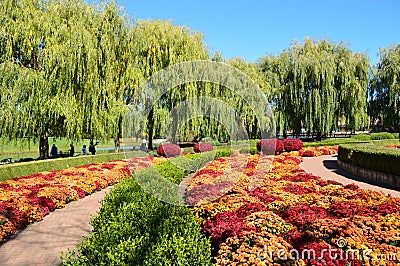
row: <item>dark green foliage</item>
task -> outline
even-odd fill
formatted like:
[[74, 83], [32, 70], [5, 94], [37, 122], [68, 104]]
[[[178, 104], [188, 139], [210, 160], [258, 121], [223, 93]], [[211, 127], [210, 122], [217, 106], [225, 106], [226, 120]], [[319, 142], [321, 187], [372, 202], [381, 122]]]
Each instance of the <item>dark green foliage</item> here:
[[360, 143], [344, 144], [339, 146], [339, 151], [338, 158], [345, 162], [354, 164], [362, 167], [381, 172], [383, 172], [395, 175], [400, 175], [400, 149], [392, 148], [386, 148], [385, 146], [397, 144], [400, 144], [398, 140], [374, 141]]
[[[185, 207], [172, 205], [161, 202], [144, 192], [133, 178], [120, 183], [105, 200], [98, 216], [93, 219], [92, 224], [94, 228], [93, 234], [85, 240], [83, 244], [78, 247], [79, 259], [74, 259], [71, 252], [64, 261], [64, 265], [168, 265], [172, 262], [183, 265], [205, 265], [209, 264], [211, 252], [209, 241], [201, 234], [200, 227], [189, 209]], [[138, 174], [146, 175], [146, 170]]]
[[378, 140], [389, 139], [393, 139], [396, 137], [391, 133], [386, 132], [383, 132], [379, 133], [371, 134], [371, 140]]
[[308, 132], [313, 132], [325, 135], [337, 129], [339, 120], [345, 120], [348, 129], [356, 129], [368, 125], [367, 108], [367, 90], [369, 78], [369, 62], [366, 54], [355, 53], [343, 44], [332, 43], [325, 40], [319, 41], [308, 38], [302, 43], [294, 43], [290, 48], [285, 50], [278, 56], [262, 57], [260, 66], [274, 91], [270, 96], [276, 121], [276, 133], [283, 134], [292, 131], [300, 134], [302, 127]]
[[390, 133], [390, 134], [383, 132], [383, 135], [382, 133], [362, 134], [355, 135], [349, 138], [332, 138], [317, 142], [304, 142], [304, 147], [326, 146], [334, 146], [342, 144], [373, 140], [388, 139], [390, 136], [390, 139], [398, 139], [398, 133]]
[[[207, 162], [215, 158], [212, 152], [199, 154], [192, 154], [163, 162], [154, 167], [139, 172], [131, 179], [124, 180], [114, 188], [110, 194], [106, 196], [99, 214], [92, 221], [94, 230], [90, 237], [86, 238], [82, 245], [78, 245], [77, 253], [71, 252], [63, 257], [63, 265], [207, 265], [211, 265], [211, 248], [209, 240], [201, 232], [200, 226], [188, 207], [172, 205], [158, 200], [144, 190], [136, 181], [153, 180], [154, 175], [158, 172], [162, 174], [164, 178], [177, 185], [187, 173], [195, 171]], [[174, 189], [171, 184], [161, 184], [156, 188], [163, 193], [169, 193]], [[217, 156], [226, 154], [229, 150], [218, 150]]]
[[360, 140], [371, 140], [371, 135], [365, 134], [359, 134], [357, 135], [351, 136], [351, 139]]
[[400, 124], [400, 87], [399, 83], [400, 63], [400, 44], [394, 44], [389, 47], [380, 49], [379, 54], [379, 61], [377, 65], [373, 70], [373, 77], [370, 82], [369, 91], [368, 89], [369, 103], [368, 110], [372, 123], [372, 125], [378, 121], [385, 128], [398, 128]]

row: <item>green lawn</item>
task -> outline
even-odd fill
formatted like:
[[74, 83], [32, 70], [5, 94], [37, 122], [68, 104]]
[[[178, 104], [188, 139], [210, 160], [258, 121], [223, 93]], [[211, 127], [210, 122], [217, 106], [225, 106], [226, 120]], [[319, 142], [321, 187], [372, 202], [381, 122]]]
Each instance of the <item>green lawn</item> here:
[[[38, 141], [35, 142], [32, 138], [29, 142], [27, 139], [9, 140], [5, 138], [0, 138], [0, 160], [7, 158], [12, 158], [13, 162], [22, 158], [38, 158], [39, 154]], [[65, 138], [54, 138], [50, 137], [49, 140], [49, 144], [50, 148], [53, 144], [56, 144], [58, 151], [62, 151], [64, 153], [68, 153], [71, 143], [73, 144], [75, 149], [75, 153], [81, 153], [82, 146], [86, 144], [88, 148], [90, 143], [90, 139], [84, 139], [79, 141], [69, 140]], [[99, 144], [95, 148], [114, 147], [114, 141], [106, 141], [98, 140]], [[98, 150], [98, 154], [110, 153], [108, 151]]]
[[317, 142], [304, 142], [304, 146], [306, 147], [323, 146], [331, 146], [349, 143], [359, 142], [373, 140], [394, 139], [399, 139], [399, 133], [392, 133], [382, 132], [380, 133], [362, 134], [351, 136], [353, 137], [347, 138], [332, 138]]

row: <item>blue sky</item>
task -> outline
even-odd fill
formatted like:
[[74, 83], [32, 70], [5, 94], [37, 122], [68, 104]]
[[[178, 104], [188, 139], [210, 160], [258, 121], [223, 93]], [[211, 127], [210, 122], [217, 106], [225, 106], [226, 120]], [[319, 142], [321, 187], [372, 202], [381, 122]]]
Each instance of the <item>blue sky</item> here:
[[327, 38], [331, 41], [348, 43], [351, 50], [358, 52], [366, 52], [374, 65], [377, 61], [377, 53], [380, 48], [400, 43], [400, 1], [396, 0], [283, 0], [212, 0], [120, 0], [119, 3], [124, 7], [128, 14], [137, 19], [161, 19], [172, 20], [175, 25], [187, 26], [196, 31], [203, 33], [208, 48], [212, 51], [220, 51], [224, 57], [228, 59], [237, 56], [243, 57], [248, 61], [255, 61], [261, 56], [272, 54], [277, 55], [290, 45], [293, 39], [303, 41], [306, 36], [314, 38]]

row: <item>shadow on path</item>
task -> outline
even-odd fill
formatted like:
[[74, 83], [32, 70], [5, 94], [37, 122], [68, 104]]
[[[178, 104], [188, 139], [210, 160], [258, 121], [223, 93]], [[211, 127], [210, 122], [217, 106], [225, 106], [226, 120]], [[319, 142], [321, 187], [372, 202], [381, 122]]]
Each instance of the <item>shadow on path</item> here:
[[300, 165], [302, 169], [309, 173], [311, 173], [324, 179], [325, 180], [333, 180], [341, 183], [345, 185], [353, 183], [357, 185], [361, 188], [366, 190], [370, 189], [375, 191], [379, 191], [385, 194], [390, 195], [397, 197], [400, 197], [400, 191], [394, 189], [388, 185], [378, 182], [366, 179], [359, 176], [354, 175], [340, 168], [337, 163], [337, 155], [323, 155], [325, 156], [313, 157], [305, 157]]
[[380, 182], [372, 180], [358, 176], [352, 174], [339, 167], [338, 163], [337, 162], [337, 155], [335, 155], [336, 159], [329, 159], [323, 160], [323, 163], [324, 167], [330, 170], [338, 175], [357, 181], [384, 188], [393, 190], [400, 191], [399, 189], [396, 189], [387, 184]]

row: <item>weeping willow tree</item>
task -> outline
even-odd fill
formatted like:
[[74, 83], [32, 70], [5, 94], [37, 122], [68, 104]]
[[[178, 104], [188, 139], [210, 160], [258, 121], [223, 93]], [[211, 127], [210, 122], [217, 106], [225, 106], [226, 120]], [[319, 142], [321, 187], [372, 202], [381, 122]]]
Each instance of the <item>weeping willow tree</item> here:
[[[169, 21], [162, 21], [145, 20], [141, 21], [137, 21], [131, 32], [132, 46], [136, 52], [133, 58], [134, 67], [141, 70], [143, 79], [142, 82], [151, 77], [161, 70], [171, 65], [177, 64], [181, 62], [195, 60], [209, 60], [209, 55], [204, 43], [203, 35], [197, 32], [192, 32], [188, 27], [175, 26]], [[153, 137], [161, 135], [161, 126], [169, 111], [173, 109], [176, 104], [188, 98], [194, 97], [197, 89], [196, 83], [184, 84], [162, 95], [159, 101], [155, 102], [149, 113], [147, 127], [142, 134], [147, 134], [149, 150], [153, 148]], [[145, 94], [149, 88], [142, 86], [143, 91], [137, 91], [136, 95]], [[136, 101], [141, 98], [137, 98]]]
[[[126, 128], [128, 137], [137, 134], [133, 129], [136, 124], [139, 131], [144, 128], [148, 129], [148, 125], [154, 121], [154, 128], [157, 134], [167, 132], [173, 143], [178, 139], [184, 139], [191, 131], [196, 133], [197, 141], [204, 137], [211, 137], [217, 140], [242, 139], [247, 140], [250, 134], [269, 134], [274, 128], [273, 119], [268, 119], [270, 112], [263, 93], [255, 83], [245, 74], [232, 66], [207, 60], [186, 62], [169, 67], [159, 72], [153, 76], [137, 90], [138, 94], [134, 97], [132, 112], [128, 116]], [[133, 117], [134, 123], [128, 120]]]
[[73, 139], [118, 137], [122, 114], [126, 107], [124, 96], [129, 94], [130, 86], [139, 75], [129, 62], [133, 56], [130, 44], [130, 24], [128, 19], [122, 15], [119, 7], [112, 2], [95, 7], [78, 0], [61, 1], [57, 0], [42, 1], [36, 0], [5, 0], [0, 3], [0, 48], [0, 112], [3, 118], [0, 125], [0, 135], [12, 138], [39, 138], [40, 159], [48, 157], [48, 136], [61, 136]]
[[345, 118], [347, 130], [355, 130], [368, 124], [367, 109], [367, 87], [369, 79], [369, 61], [365, 54], [354, 53], [342, 44], [331, 43], [326, 40], [314, 41], [308, 38], [301, 44], [297, 42], [278, 56], [272, 56], [261, 59], [260, 67], [273, 88], [274, 94], [271, 101], [273, 105], [277, 124], [277, 131], [285, 135], [289, 130], [298, 135], [303, 127], [309, 133], [314, 132], [319, 136], [327, 134], [338, 129], [338, 119]]
[[[254, 83], [263, 93], [266, 100], [270, 103], [274, 94], [273, 89], [262, 71], [257, 63], [246, 62], [243, 58], [235, 57], [237, 58], [233, 58], [227, 62], [228, 64], [242, 72], [250, 78]], [[239, 113], [242, 113], [242, 119], [244, 123], [250, 138], [254, 139], [261, 138], [257, 117], [254, 116], [254, 110], [248, 105], [242, 101], [240, 101], [235, 104], [239, 107]]]
[[384, 48], [379, 51], [380, 57], [379, 61], [375, 70], [374, 77], [371, 82], [371, 85], [369, 89], [369, 112], [371, 119], [371, 123], [375, 123], [379, 121], [383, 126], [388, 128], [400, 126], [400, 45], [393, 45], [387, 48]]

